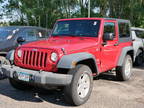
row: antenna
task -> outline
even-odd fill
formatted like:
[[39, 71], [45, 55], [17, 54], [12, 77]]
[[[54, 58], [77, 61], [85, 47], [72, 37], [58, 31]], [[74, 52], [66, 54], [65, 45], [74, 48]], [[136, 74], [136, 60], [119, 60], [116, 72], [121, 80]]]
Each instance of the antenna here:
[[90, 0], [88, 0], [88, 18], [90, 18], [90, 11], [91, 5], [90, 4]]

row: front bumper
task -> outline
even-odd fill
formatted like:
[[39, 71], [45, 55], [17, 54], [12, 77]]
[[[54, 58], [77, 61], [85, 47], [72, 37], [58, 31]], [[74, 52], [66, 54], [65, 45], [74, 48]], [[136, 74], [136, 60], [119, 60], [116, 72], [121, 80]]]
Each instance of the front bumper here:
[[65, 74], [61, 74], [50, 72], [42, 71], [38, 71], [26, 69], [21, 68], [17, 66], [3, 65], [2, 64], [1, 68], [3, 72], [3, 74], [10, 78], [18, 79], [18, 74], [16, 73], [20, 72], [24, 72], [24, 73], [29, 75], [30, 76], [29, 81], [26, 82], [41, 84], [55, 85], [57, 86], [68, 85], [70, 84], [72, 79], [72, 75]]

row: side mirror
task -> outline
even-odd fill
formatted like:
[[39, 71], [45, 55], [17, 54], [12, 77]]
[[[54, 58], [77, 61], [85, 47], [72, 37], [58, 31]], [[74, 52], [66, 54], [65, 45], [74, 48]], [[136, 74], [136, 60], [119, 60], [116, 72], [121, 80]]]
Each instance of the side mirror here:
[[22, 43], [26, 41], [25, 38], [21, 37], [18, 37], [17, 40], [18, 43]]
[[104, 41], [113, 40], [114, 38], [114, 34], [112, 33], [105, 33], [103, 39]]

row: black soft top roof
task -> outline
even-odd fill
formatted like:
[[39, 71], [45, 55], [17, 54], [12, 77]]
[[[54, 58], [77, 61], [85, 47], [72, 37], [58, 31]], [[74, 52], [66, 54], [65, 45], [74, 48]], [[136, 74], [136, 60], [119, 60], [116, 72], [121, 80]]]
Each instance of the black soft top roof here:
[[130, 23], [130, 21], [128, 20], [123, 19], [111, 18], [103, 18], [106, 20], [117, 20], [119, 22]]

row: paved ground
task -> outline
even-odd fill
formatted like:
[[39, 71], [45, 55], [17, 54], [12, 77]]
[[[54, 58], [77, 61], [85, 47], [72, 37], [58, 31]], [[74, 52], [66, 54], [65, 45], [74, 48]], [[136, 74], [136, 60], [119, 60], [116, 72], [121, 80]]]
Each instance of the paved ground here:
[[[115, 79], [114, 75], [109, 74], [105, 74], [100, 76], [99, 79], [94, 81], [94, 86], [92, 94], [89, 100], [86, 104], [82, 105], [77, 108], [144, 108], [144, 66], [140, 67], [138, 67], [133, 69], [134, 74], [131, 80], [126, 82], [121, 82], [115, 81]], [[35, 94], [35, 92], [31, 91], [27, 91], [27, 92], [16, 90], [10, 86], [8, 80], [0, 80], [0, 108], [59, 108], [72, 107], [65, 103], [64, 99], [63, 98], [63, 92], [59, 91], [49, 91], [48, 93], [40, 94]]]

